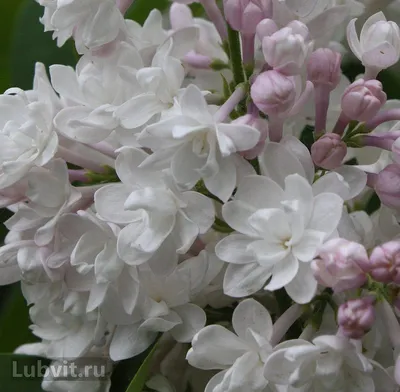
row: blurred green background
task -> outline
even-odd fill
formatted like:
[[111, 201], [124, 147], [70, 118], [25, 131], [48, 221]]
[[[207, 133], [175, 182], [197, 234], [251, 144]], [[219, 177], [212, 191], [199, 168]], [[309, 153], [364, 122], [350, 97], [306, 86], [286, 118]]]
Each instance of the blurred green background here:
[[[47, 66], [56, 63], [74, 65], [77, 59], [73, 44], [69, 42], [61, 48], [57, 48], [56, 44], [51, 37], [51, 33], [44, 33], [39, 18], [43, 12], [41, 7], [33, 0], [0, 0], [0, 92], [14, 86], [24, 89], [30, 89], [32, 84], [35, 61], [43, 62]], [[19, 345], [36, 340], [29, 330], [29, 324], [28, 310], [20, 290], [19, 284], [14, 285], [0, 287], [0, 392], [32, 392], [41, 391], [40, 380], [23, 382], [11, 378], [10, 360], [13, 358], [11, 354]], [[146, 353], [139, 358], [123, 361], [118, 365], [113, 377], [112, 392], [125, 392], [128, 386], [146, 355]], [[142, 23], [153, 8], [164, 9], [169, 5], [168, 0], [136, 0], [128, 13], [128, 17]], [[400, 76], [398, 70], [392, 69], [381, 74], [381, 78], [389, 98], [400, 98]], [[348, 62], [344, 71], [351, 80], [363, 70], [358, 63]], [[6, 231], [3, 223], [9, 216], [8, 210], [0, 210], [0, 243], [3, 242]], [[193, 5], [193, 10], [196, 16], [202, 14], [202, 8], [198, 5]], [[135, 387], [128, 392], [141, 391]]]

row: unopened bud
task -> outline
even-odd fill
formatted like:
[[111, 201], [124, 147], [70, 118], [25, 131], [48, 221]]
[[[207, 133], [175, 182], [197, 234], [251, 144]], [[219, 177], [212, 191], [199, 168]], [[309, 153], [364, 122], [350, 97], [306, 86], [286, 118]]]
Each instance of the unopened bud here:
[[348, 301], [339, 307], [337, 318], [341, 333], [346, 336], [352, 339], [360, 339], [372, 328], [375, 318], [375, 312], [374, 305], [375, 299], [372, 297], [362, 298]]
[[384, 283], [389, 283], [393, 282], [400, 285], [400, 241], [390, 241], [374, 248], [370, 256], [370, 263], [368, 272], [376, 281]]
[[341, 54], [328, 48], [320, 48], [313, 52], [310, 56], [307, 67], [308, 78], [315, 86], [320, 85], [328, 86], [331, 91], [337, 87], [341, 78]]
[[266, 114], [270, 115], [274, 115], [285, 112], [292, 108], [296, 100], [296, 87], [292, 78], [283, 75], [277, 71], [271, 70], [262, 73], [258, 75], [251, 88], [251, 97], [257, 108]]
[[386, 101], [387, 97], [380, 82], [376, 80], [372, 80], [364, 81], [363, 79], [359, 79], [350, 85], [345, 91], [342, 97], [341, 106], [343, 112], [348, 118], [362, 122], [368, 121], [374, 117], [382, 107]]
[[270, 36], [264, 37], [262, 43], [264, 57], [267, 63], [276, 70], [286, 75], [295, 75], [301, 73], [304, 64], [313, 47], [313, 42], [307, 42], [308, 30], [306, 26], [300, 26], [301, 22], [297, 22], [297, 24], [293, 24], [293, 28], [288, 26], [279, 30]]
[[341, 140], [341, 136], [337, 134], [333, 133], [328, 133], [323, 136], [314, 143], [311, 148], [311, 155], [313, 160], [316, 165], [323, 168], [328, 170], [332, 170], [340, 166], [347, 153], [347, 147], [345, 143]]
[[235, 30], [247, 35], [255, 34], [258, 23], [264, 19], [270, 17], [272, 12], [272, 4], [271, 0], [224, 0], [224, 11], [226, 19], [230, 26]]
[[185, 4], [173, 3], [171, 6], [169, 15], [170, 19], [171, 26], [173, 30], [179, 30], [183, 28], [187, 27], [193, 24], [192, 18], [192, 13], [189, 7]]
[[375, 190], [379, 197], [382, 203], [391, 208], [396, 209], [400, 209], [400, 165], [396, 164], [390, 164], [377, 175], [377, 179], [375, 185]]
[[365, 273], [362, 268], [366, 264], [368, 264], [368, 256], [364, 247], [360, 244], [340, 238], [327, 241], [320, 250], [316, 259], [312, 261], [311, 266], [315, 277], [321, 285], [332, 288], [336, 292], [340, 292], [360, 287], [366, 282], [367, 278]]
[[271, 19], [264, 19], [257, 25], [256, 30], [256, 32], [257, 36], [262, 43], [264, 37], [270, 36], [275, 33], [279, 29], [276, 23]]

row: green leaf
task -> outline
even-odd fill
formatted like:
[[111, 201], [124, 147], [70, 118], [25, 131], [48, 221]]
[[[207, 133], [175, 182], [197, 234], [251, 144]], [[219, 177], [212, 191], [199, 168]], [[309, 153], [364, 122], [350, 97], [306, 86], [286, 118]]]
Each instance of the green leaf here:
[[131, 19], [141, 24], [145, 21], [150, 12], [154, 9], [158, 9], [162, 11], [166, 10], [170, 3], [168, 0], [135, 0], [126, 15], [126, 19]]
[[141, 392], [145, 384], [149, 377], [151, 366], [152, 359], [155, 352], [157, 348], [157, 344], [155, 344], [141, 365], [139, 369], [132, 380], [126, 392]]
[[41, 62], [48, 66], [53, 64], [74, 65], [76, 60], [74, 45], [72, 41], [68, 41], [62, 48], [58, 48], [56, 43], [52, 38], [52, 32], [44, 32], [44, 28], [39, 19], [43, 13], [43, 7], [31, 0], [25, 0], [22, 5], [20, 11], [17, 16], [14, 28], [14, 38], [12, 42], [11, 56], [12, 74], [12, 82], [14, 86], [24, 89], [32, 89], [35, 62]]
[[0, 322], [0, 352], [13, 352], [18, 347], [23, 344], [37, 341], [37, 339], [31, 332], [29, 328], [30, 322], [28, 307], [21, 291], [20, 283], [17, 283], [11, 286], [4, 286], [8, 288], [4, 301], [1, 305]]
[[13, 26], [15, 19], [15, 17], [22, 2], [22, 0], [14, 0], [10, 1], [0, 1], [0, 13], [1, 17], [0, 32], [0, 36], [2, 37], [0, 41], [0, 92], [4, 92], [7, 88], [12, 87], [11, 82], [11, 72], [10, 55]]
[[306, 125], [303, 130], [301, 134], [300, 141], [310, 150], [312, 145], [314, 142], [314, 127], [309, 125]]
[[50, 361], [40, 357], [11, 354], [0, 354], [0, 380], [1, 390], [7, 392], [17, 391], [22, 392], [42, 392], [41, 386], [42, 376]]

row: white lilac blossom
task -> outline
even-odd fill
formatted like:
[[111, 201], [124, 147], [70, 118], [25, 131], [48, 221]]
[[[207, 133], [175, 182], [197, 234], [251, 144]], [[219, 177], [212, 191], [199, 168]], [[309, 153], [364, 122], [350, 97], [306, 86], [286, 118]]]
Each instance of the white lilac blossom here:
[[116, 2], [112, 0], [87, 0], [83, 1], [75, 0], [65, 2], [61, 0], [36, 0], [40, 5], [44, 6], [45, 11], [41, 21], [45, 27], [45, 31], [54, 31], [53, 38], [56, 38], [59, 46], [62, 46], [73, 35], [78, 51], [81, 53], [88, 49], [93, 49], [105, 44], [109, 43], [116, 39], [119, 34], [125, 30], [125, 25], [123, 16], [117, 6]]
[[347, 34], [349, 45], [354, 54], [360, 59], [370, 75], [374, 78], [378, 72], [391, 66], [399, 61], [400, 53], [400, 31], [399, 27], [395, 22], [387, 21], [383, 12], [378, 12], [370, 17], [365, 23], [361, 32], [360, 38], [358, 38], [355, 25], [357, 19], [353, 19], [348, 25]]
[[191, 365], [204, 370], [215, 369], [225, 369], [211, 378], [205, 390], [210, 391], [231, 391], [249, 388], [253, 391], [265, 391], [268, 383], [263, 374], [263, 365], [268, 357], [272, 352], [272, 347], [270, 342], [273, 332], [272, 319], [267, 310], [259, 303], [253, 299], [246, 299], [239, 304], [233, 313], [232, 322], [234, 333], [219, 325], [209, 325], [198, 332], [193, 338], [192, 347], [187, 354], [187, 359]]
[[[326, 238], [332, 234], [340, 220], [343, 202], [339, 195], [332, 193], [321, 193], [314, 196], [311, 185], [303, 178], [297, 174], [286, 176], [284, 189], [271, 179], [260, 176], [246, 177], [239, 185], [233, 201], [226, 203], [223, 208], [222, 213], [227, 223], [238, 232], [225, 238], [217, 245], [216, 252], [220, 258], [230, 263], [225, 274], [224, 291], [235, 298], [253, 294], [263, 287], [267, 290], [273, 291], [284, 287], [293, 300], [300, 303], [308, 303], [315, 294], [317, 283], [313, 277], [309, 264]], [[268, 278], [272, 279], [265, 285]]]
[[[137, 377], [147, 384], [144, 391], [193, 392], [398, 392], [400, 384], [400, 325], [399, 321], [400, 249], [399, 199], [400, 191], [400, 101], [387, 101], [383, 86], [375, 76], [399, 60], [400, 28], [375, 9], [371, 1], [339, 0], [224, 0], [225, 16], [215, 0], [199, 0], [206, 16], [194, 17], [188, 0], [171, 2], [168, 14], [153, 9], [143, 24], [124, 18], [132, 0], [37, 0], [43, 8], [42, 23], [60, 46], [73, 38], [80, 57], [75, 66], [49, 65], [49, 78], [43, 64], [37, 63], [32, 90], [10, 89], [0, 96], [0, 206], [12, 213], [4, 226], [9, 230], [0, 249], [0, 285], [19, 282], [32, 320], [31, 332], [41, 341], [19, 347], [15, 353], [48, 357], [56, 369], [67, 363], [82, 369], [101, 360], [107, 373], [82, 381], [50, 375], [43, 379], [42, 389], [51, 392], [108, 392], [112, 388], [110, 376], [121, 360], [147, 358]], [[348, 45], [365, 67], [365, 73], [351, 84], [341, 70], [345, 27], [353, 16], [366, 21], [358, 38], [353, 19], [348, 25]], [[364, 160], [373, 147], [380, 158], [372, 164]], [[379, 198], [381, 206], [371, 213], [371, 202]]]

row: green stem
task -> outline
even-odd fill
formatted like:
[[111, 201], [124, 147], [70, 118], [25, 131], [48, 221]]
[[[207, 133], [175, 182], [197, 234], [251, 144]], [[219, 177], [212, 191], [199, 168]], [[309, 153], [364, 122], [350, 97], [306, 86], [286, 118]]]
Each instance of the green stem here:
[[236, 85], [244, 82], [245, 80], [244, 71], [242, 61], [240, 41], [239, 33], [232, 29], [228, 24], [228, 31], [229, 51], [234, 81]]

